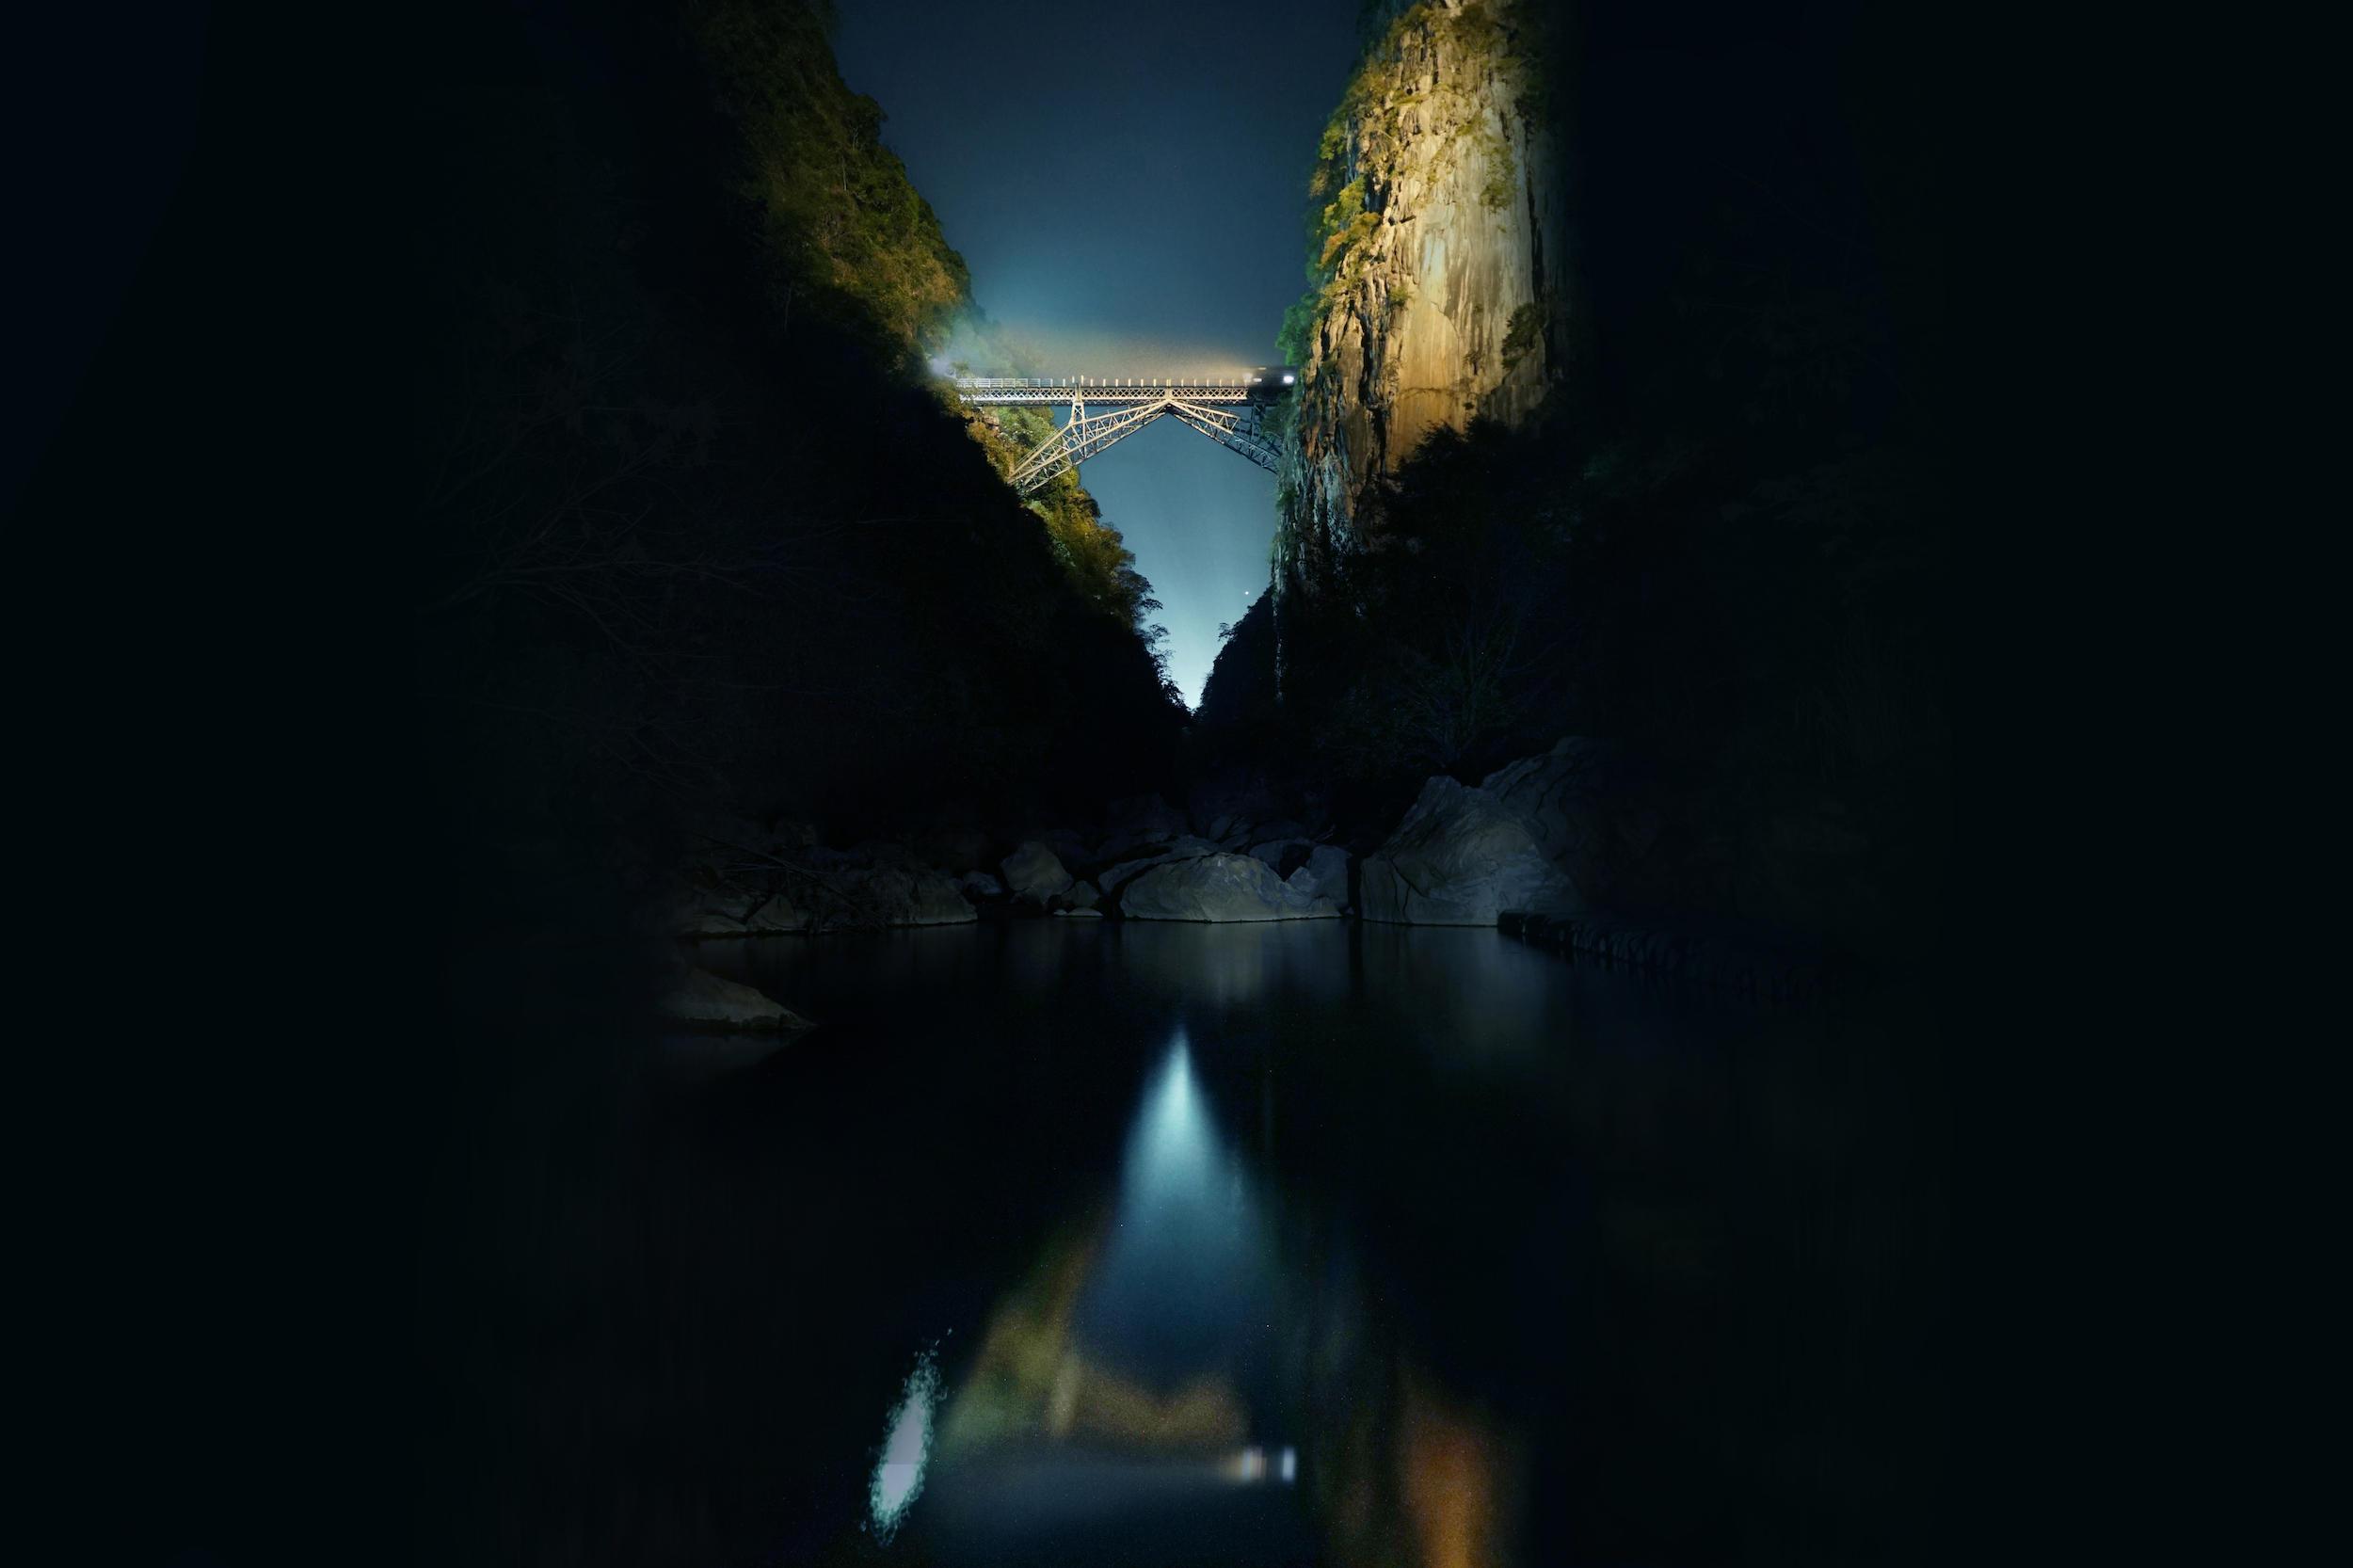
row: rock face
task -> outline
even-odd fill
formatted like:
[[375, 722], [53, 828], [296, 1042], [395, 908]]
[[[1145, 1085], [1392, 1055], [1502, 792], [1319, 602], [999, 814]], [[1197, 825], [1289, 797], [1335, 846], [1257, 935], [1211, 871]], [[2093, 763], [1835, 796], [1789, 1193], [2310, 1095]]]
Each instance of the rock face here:
[[1104, 893], [1116, 897], [1121, 894], [1124, 886], [1148, 869], [1181, 860], [1194, 859], [1220, 853], [1222, 846], [1216, 842], [1190, 836], [1177, 838], [1165, 851], [1119, 862], [1103, 872], [1097, 880]]
[[1015, 896], [1041, 904], [1071, 888], [1074, 881], [1052, 848], [1034, 839], [1024, 843], [1001, 862], [1005, 883]]
[[976, 911], [947, 874], [927, 867], [881, 866], [858, 878], [886, 925], [922, 926], [970, 922], [978, 918]]
[[771, 934], [804, 930], [808, 920], [780, 894], [762, 902], [744, 922], [747, 931], [754, 934]]
[[1327, 897], [1337, 905], [1346, 906], [1348, 900], [1348, 865], [1351, 857], [1346, 850], [1334, 845], [1315, 845], [1305, 864], [1292, 872], [1288, 879], [1289, 885], [1305, 897]]
[[785, 844], [778, 850], [739, 850], [721, 844], [690, 856], [684, 870], [687, 888], [666, 922], [668, 933], [691, 938], [736, 937], [837, 929], [844, 925], [933, 925], [968, 922], [978, 916], [954, 881], [902, 846], [875, 840], [846, 853], [811, 845]]
[[1321, 284], [1303, 356], [1294, 440], [1283, 465], [1282, 592], [1313, 584], [1333, 549], [1350, 538], [1354, 508], [1368, 483], [1398, 463], [1429, 431], [1482, 417], [1514, 424], [1535, 408], [1561, 370], [1568, 335], [1568, 248], [1539, 78], [1539, 47], [1494, 0], [1391, 1], [1387, 28], [1369, 51], [1332, 123], [1310, 187], [1320, 207]]
[[1361, 878], [1361, 908], [1366, 920], [1406, 924], [1494, 925], [1504, 909], [1580, 912], [1587, 903], [1576, 886], [1545, 854], [1536, 830], [1487, 788], [1470, 788], [1449, 776], [1430, 778], [1419, 799], [1381, 851], [1366, 858]]
[[[1481, 786], [1528, 828], [1541, 851], [1588, 898], [1601, 895], [1631, 830], [1615, 823], [1603, 808], [1601, 798], [1605, 769], [1622, 749], [1614, 744], [1570, 736], [1560, 741], [1550, 753], [1514, 762], [1488, 776]], [[1611, 843], [1613, 831], [1622, 843]]]
[[1287, 884], [1265, 863], [1241, 855], [1215, 853], [1201, 856], [1169, 860], [1135, 875], [1120, 893], [1120, 908], [1129, 919], [1211, 921], [1259, 921], [1337, 917], [1338, 907], [1331, 899], [1304, 893]]
[[682, 985], [664, 1000], [661, 1009], [671, 1018], [697, 1028], [776, 1032], [801, 1031], [814, 1027], [811, 1021], [791, 1012], [755, 988], [728, 981], [700, 969], [690, 970]]

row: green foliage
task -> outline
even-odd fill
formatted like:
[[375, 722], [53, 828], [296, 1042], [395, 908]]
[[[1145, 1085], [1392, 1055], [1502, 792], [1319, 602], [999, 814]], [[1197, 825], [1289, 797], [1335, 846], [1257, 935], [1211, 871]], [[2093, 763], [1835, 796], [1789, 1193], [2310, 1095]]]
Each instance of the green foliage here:
[[1514, 367], [1540, 344], [1549, 319], [1548, 308], [1540, 302], [1530, 301], [1516, 308], [1510, 319], [1501, 348], [1502, 357], [1507, 371]]
[[1501, 213], [1510, 206], [1516, 193], [1519, 174], [1516, 159], [1508, 142], [1482, 129], [1480, 141], [1490, 161], [1490, 173], [1481, 191], [1481, 201], [1489, 212]]
[[[1097, 798], [1158, 786], [1184, 717], [1168, 700], [1143, 621], [1156, 608], [1125, 547], [1069, 477], [1026, 508], [968, 440], [952, 401], [909, 373], [920, 318], [961, 299], [962, 277], [898, 168], [871, 143], [878, 120], [840, 88], [812, 13], [787, 4], [697, 5], [683, 50], [670, 12], [645, 19], [648, 78], [633, 95], [452, 91], [421, 108], [416, 132], [436, 201], [416, 238], [432, 332], [415, 344], [418, 430], [430, 475], [417, 517], [424, 662], [448, 794], [481, 814], [610, 823], [630, 812], [713, 800], [837, 823], [940, 798], [985, 800], [1068, 787]], [[735, 192], [710, 170], [767, 167], [828, 147], [851, 181], [744, 228]], [[871, 207], [812, 272], [776, 240], [864, 177]], [[829, 293], [824, 277], [862, 254], [876, 264]], [[780, 329], [765, 338], [741, 329], [764, 314]], [[809, 125], [780, 124], [793, 104], [811, 109]]]
[[1323, 750], [1350, 778], [1373, 779], [1407, 771], [1433, 772], [1450, 769], [1477, 745], [1519, 718], [1526, 703], [1513, 681], [1515, 632], [1463, 625], [1441, 636], [1434, 655], [1409, 644], [1386, 648], [1378, 667], [1347, 691], [1317, 740]]
[[1288, 362], [1307, 363], [1323, 318], [1360, 273], [1366, 243], [1382, 226], [1377, 194], [1392, 177], [1404, 142], [1403, 117], [1408, 108], [1420, 110], [1424, 135], [1467, 138], [1487, 157], [1489, 172], [1479, 198], [1491, 213], [1507, 210], [1517, 192], [1521, 170], [1510, 144], [1496, 135], [1465, 96], [1442, 85], [1426, 95], [1407, 80], [1401, 62], [1411, 34], [1433, 29], [1468, 56], [1488, 57], [1509, 68], [1518, 111], [1525, 118], [1544, 113], [1543, 73], [1533, 41], [1540, 29], [1536, 17], [1520, 3], [1492, 8], [1476, 0], [1454, 10], [1422, 0], [1369, 0], [1357, 19], [1364, 55], [1319, 138], [1307, 186], [1305, 274], [1310, 290], [1286, 311], [1276, 341]]
[[1322, 296], [1320, 290], [1310, 290], [1286, 310], [1276, 339], [1276, 346], [1283, 363], [1301, 365], [1307, 363], [1319, 329]]
[[810, 313], [850, 330], [895, 360], [919, 358], [943, 342], [968, 296], [968, 272], [961, 257], [946, 244], [933, 211], [909, 182], [901, 160], [879, 141], [884, 114], [873, 99], [853, 93], [841, 80], [828, 42], [832, 8], [792, 0], [694, 0], [687, 13], [725, 108], [741, 133], [743, 160], [736, 189], [757, 213], [780, 331], [799, 313]]
[[[1084, 489], [1076, 472], [1065, 468], [1029, 499], [1028, 508], [1044, 521], [1052, 551], [1073, 590], [1098, 615], [1144, 637], [1148, 644], [1159, 640], [1147, 617], [1161, 607], [1117, 531], [1102, 523], [1099, 504]], [[1055, 426], [1044, 408], [1013, 407], [968, 412], [967, 428], [990, 455], [1000, 472], [1009, 474], [1022, 458], [1052, 436]]]

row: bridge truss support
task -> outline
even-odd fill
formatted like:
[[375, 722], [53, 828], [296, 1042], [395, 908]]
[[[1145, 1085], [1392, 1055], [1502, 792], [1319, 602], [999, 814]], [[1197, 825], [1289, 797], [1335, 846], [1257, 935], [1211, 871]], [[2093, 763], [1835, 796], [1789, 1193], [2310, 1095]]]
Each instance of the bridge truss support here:
[[956, 383], [964, 402], [983, 406], [1066, 406], [1068, 421], [1022, 459], [1008, 477], [1016, 491], [1026, 497], [1034, 493], [1066, 469], [1072, 469], [1163, 415], [1171, 415], [1272, 472], [1277, 471], [1280, 450], [1261, 422], [1272, 394], [1280, 391], [1260, 377], [1229, 381], [1106, 382], [1076, 378], [1054, 380], [1009, 380], [968, 378]]

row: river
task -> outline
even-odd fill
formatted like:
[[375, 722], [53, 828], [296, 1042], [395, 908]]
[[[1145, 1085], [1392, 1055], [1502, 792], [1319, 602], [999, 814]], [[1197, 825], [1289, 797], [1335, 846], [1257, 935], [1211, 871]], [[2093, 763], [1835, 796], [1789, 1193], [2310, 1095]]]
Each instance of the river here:
[[755, 1534], [777, 1560], [1307, 1563], [1706, 1562], [1760, 1558], [1896, 1560], [1925, 1515], [1938, 1398], [1923, 1350], [1939, 1286], [1937, 1096], [1902, 1000], [1866, 996], [1828, 1016], [1777, 1011], [1523, 945], [1497, 930], [1032, 920], [873, 935], [701, 943], [692, 960], [783, 1000], [821, 1026], [776, 1048], [679, 1036], [631, 1134], [640, 1299], [625, 1318], [653, 1383], [648, 1429], [665, 1464], [728, 1470], [720, 1491], [766, 1498]]

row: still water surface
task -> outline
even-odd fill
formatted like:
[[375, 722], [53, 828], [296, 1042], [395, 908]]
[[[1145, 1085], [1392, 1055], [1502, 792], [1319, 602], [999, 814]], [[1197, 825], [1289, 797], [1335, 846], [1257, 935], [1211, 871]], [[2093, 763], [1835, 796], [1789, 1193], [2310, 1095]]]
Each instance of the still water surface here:
[[1935, 1396], [1919, 1352], [1935, 1283], [1933, 1107], [1900, 1000], [1865, 1000], [1833, 1019], [1769, 1012], [1520, 945], [1495, 930], [1032, 921], [859, 936], [702, 944], [694, 961], [762, 988], [823, 1026], [757, 1061], [684, 1040], [642, 1143], [666, 1323], [723, 1462], [772, 1475], [776, 1557], [984, 1562], [1450, 1563], [1901, 1560], [1924, 1510]]

